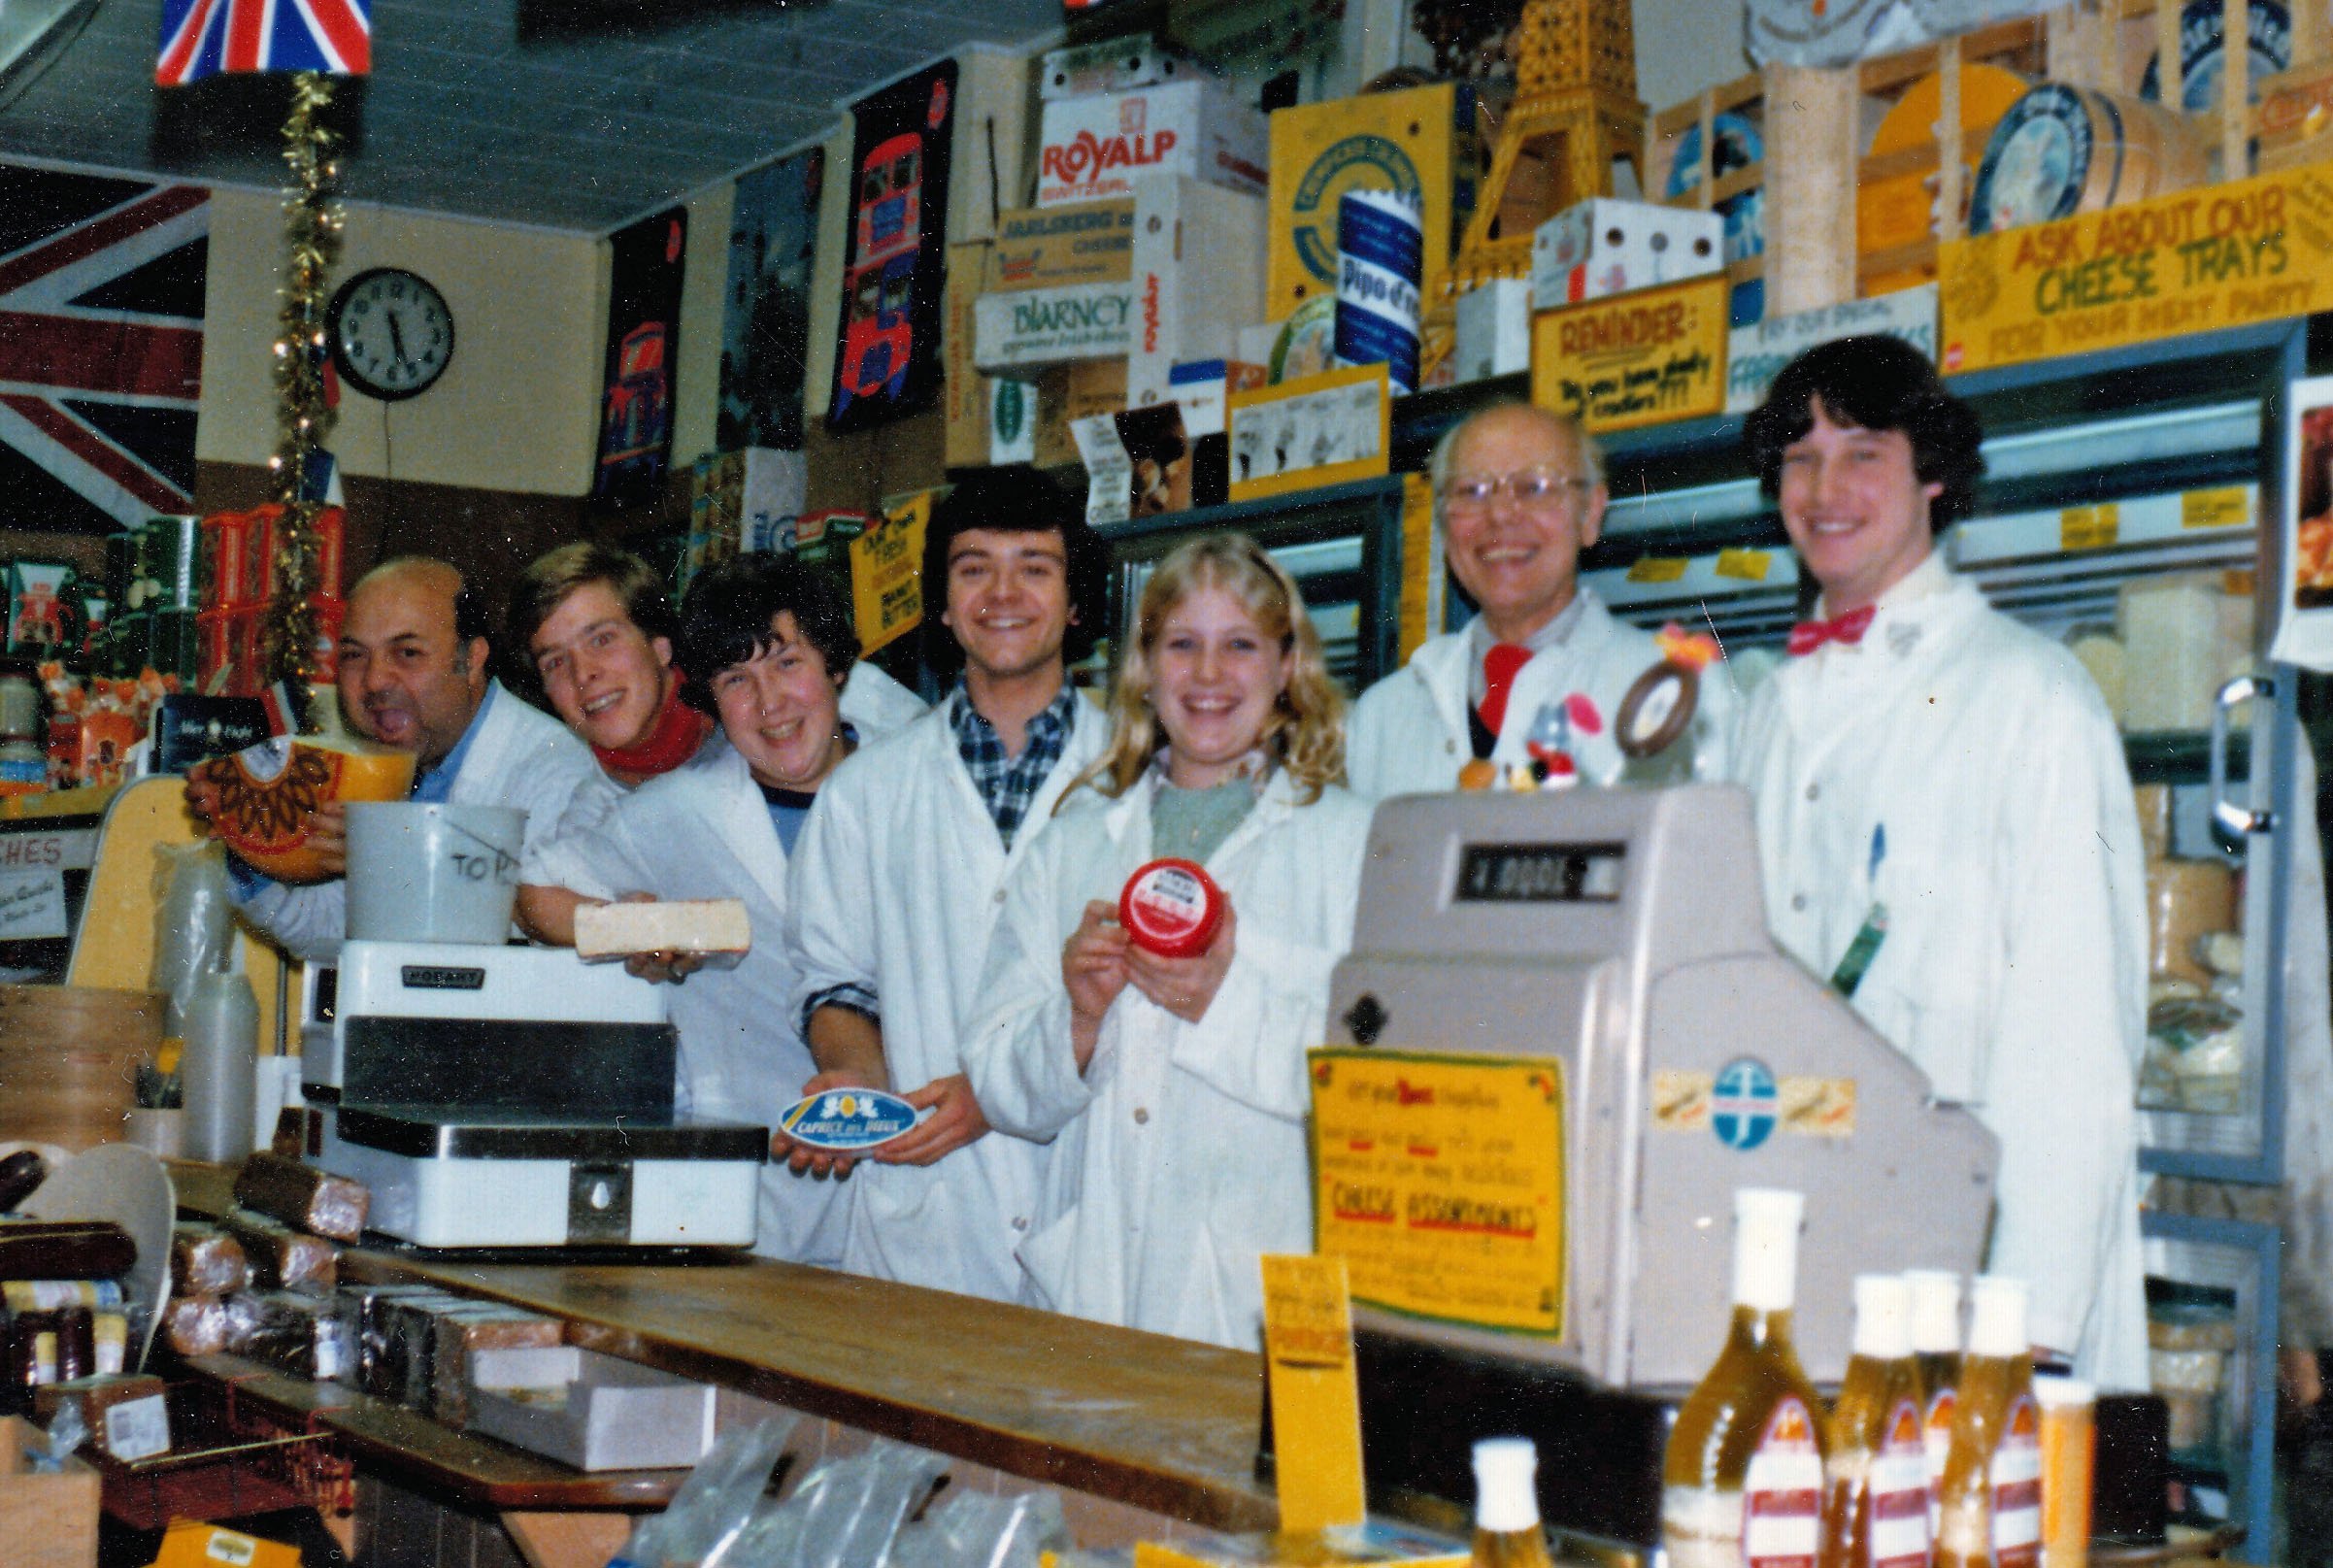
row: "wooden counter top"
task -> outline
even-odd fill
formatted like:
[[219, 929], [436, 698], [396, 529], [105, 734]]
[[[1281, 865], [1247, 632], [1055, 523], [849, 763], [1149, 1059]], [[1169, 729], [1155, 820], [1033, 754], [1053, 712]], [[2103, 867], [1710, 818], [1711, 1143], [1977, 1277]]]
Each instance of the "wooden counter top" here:
[[[344, 1255], [343, 1276], [355, 1281], [415, 1278], [568, 1318], [573, 1342], [1013, 1474], [1218, 1529], [1265, 1529], [1277, 1522], [1276, 1501], [1252, 1477], [1262, 1391], [1261, 1357], [967, 1297], [765, 1260], [688, 1267], [596, 1266], [425, 1260], [361, 1248]], [[229, 1172], [174, 1162], [182, 1208], [217, 1214], [230, 1202]]]

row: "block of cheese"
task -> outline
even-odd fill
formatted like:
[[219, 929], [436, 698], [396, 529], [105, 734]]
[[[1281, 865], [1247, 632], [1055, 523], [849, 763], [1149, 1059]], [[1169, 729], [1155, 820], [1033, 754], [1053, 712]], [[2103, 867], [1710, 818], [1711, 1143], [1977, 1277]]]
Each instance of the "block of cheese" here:
[[743, 955], [751, 945], [750, 923], [743, 902], [735, 899], [621, 901], [579, 907], [575, 918], [576, 952], [585, 960], [604, 959], [654, 951]]
[[263, 1290], [297, 1288], [319, 1292], [330, 1292], [338, 1283], [339, 1249], [323, 1238], [301, 1233], [267, 1218], [240, 1210], [233, 1210], [222, 1222], [224, 1228], [240, 1246], [248, 1263], [250, 1285]]
[[484, 1351], [557, 1347], [563, 1341], [565, 1325], [558, 1319], [513, 1307], [482, 1303], [441, 1316], [434, 1320], [430, 1358], [432, 1385], [428, 1413], [441, 1423], [459, 1431], [468, 1428], [473, 1387], [472, 1355]]
[[117, 1224], [96, 1220], [0, 1219], [0, 1280], [108, 1279], [127, 1273], [136, 1264], [136, 1247], [128, 1233]]
[[174, 1227], [171, 1262], [171, 1288], [175, 1294], [223, 1294], [248, 1288], [250, 1277], [249, 1261], [240, 1241], [214, 1226], [184, 1221]]
[[132, 1374], [94, 1377], [36, 1387], [32, 1393], [35, 1421], [46, 1426], [68, 1402], [78, 1406], [92, 1439], [117, 1461], [135, 1461], [167, 1451], [170, 1446], [165, 1385], [159, 1377]]
[[250, 1155], [238, 1175], [234, 1190], [236, 1201], [245, 1207], [298, 1229], [352, 1243], [361, 1238], [369, 1204], [369, 1191], [362, 1184], [308, 1166], [297, 1160], [267, 1151]]

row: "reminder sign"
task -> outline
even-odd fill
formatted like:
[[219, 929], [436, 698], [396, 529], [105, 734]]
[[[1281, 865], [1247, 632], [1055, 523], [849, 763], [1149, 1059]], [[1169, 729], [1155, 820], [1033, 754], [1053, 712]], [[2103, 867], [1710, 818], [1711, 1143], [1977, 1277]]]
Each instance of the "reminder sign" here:
[[1575, 418], [1591, 430], [1617, 430], [1721, 412], [1725, 401], [1724, 367], [1730, 317], [1730, 284], [1721, 274], [1658, 288], [1604, 298], [1539, 314], [1534, 317], [1531, 358], [1532, 402]]
[[2304, 315], [2333, 308], [2333, 166], [2318, 164], [2048, 223], [1979, 236], [1944, 245], [1939, 262], [1944, 371], [1963, 372]]
[[1380, 1308], [1467, 1325], [1553, 1337], [1563, 1333], [1565, 1297], [1563, 1096], [1560, 1064], [1552, 1059], [1425, 1055], [1324, 1049], [1312, 1052], [1316, 1251], [1345, 1258], [1354, 1300]]
[[920, 624], [922, 613], [920, 574], [925, 533], [933, 492], [922, 492], [889, 513], [883, 523], [850, 541], [849, 548], [854, 620], [864, 653], [871, 653]]

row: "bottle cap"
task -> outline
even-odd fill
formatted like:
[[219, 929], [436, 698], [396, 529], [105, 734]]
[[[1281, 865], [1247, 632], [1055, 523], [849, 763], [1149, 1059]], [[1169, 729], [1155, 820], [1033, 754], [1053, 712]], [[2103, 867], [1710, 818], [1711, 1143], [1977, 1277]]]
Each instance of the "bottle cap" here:
[[1535, 1446], [1528, 1438], [1505, 1437], [1478, 1441], [1473, 1447], [1473, 1463], [1478, 1488], [1477, 1527], [1485, 1532], [1501, 1534], [1537, 1528], [1541, 1520], [1536, 1495], [1537, 1455]]
[[1853, 1278], [1854, 1319], [1852, 1351], [1855, 1355], [1889, 1361], [1912, 1354], [1911, 1315], [1911, 1284], [1898, 1274], [1868, 1274]]
[[1186, 859], [1166, 858], [1150, 861], [1135, 871], [1124, 885], [1119, 903], [1119, 919], [1133, 944], [1158, 955], [1173, 958], [1193, 957], [1207, 950], [1220, 924], [1224, 899], [1219, 889], [1201, 866]]
[[2081, 1409], [2094, 1406], [2096, 1399], [2096, 1389], [2093, 1384], [2083, 1380], [2050, 1374], [2037, 1374], [2032, 1381], [2032, 1390], [2037, 1403], [2047, 1409]]
[[1958, 1275], [1946, 1271], [1911, 1270], [1903, 1276], [1911, 1290], [1911, 1329], [1913, 1348], [1916, 1352], [1957, 1354], [1962, 1347], [1960, 1329], [1961, 1282]]
[[1993, 1358], [2028, 1355], [2031, 1346], [2026, 1327], [2027, 1286], [2023, 1280], [2004, 1276], [1981, 1275], [1973, 1282], [1969, 1353]]
[[1803, 1193], [1784, 1189], [1743, 1187], [1735, 1192], [1734, 1304], [1764, 1312], [1790, 1311], [1794, 1304], [1797, 1244], [1806, 1202]]

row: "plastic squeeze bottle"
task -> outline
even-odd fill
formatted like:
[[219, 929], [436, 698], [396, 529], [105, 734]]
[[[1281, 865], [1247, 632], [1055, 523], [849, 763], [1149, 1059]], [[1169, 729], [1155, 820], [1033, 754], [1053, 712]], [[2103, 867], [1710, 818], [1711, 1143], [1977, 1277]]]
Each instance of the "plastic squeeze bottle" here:
[[1821, 1568], [1926, 1568], [1929, 1547], [1922, 1390], [1913, 1354], [1910, 1325], [1912, 1288], [1900, 1275], [1863, 1275], [1854, 1279], [1854, 1326], [1850, 1359], [1839, 1398], [1826, 1428], [1825, 1485]]
[[1912, 1289], [1912, 1341], [1926, 1401], [1923, 1434], [1927, 1456], [1929, 1499], [1928, 1518], [1931, 1543], [1939, 1533], [1942, 1485], [1955, 1412], [1962, 1348], [1960, 1325], [1961, 1283], [1958, 1275], [1946, 1271], [1915, 1270], [1904, 1275]]
[[1473, 1446], [1473, 1465], [1478, 1486], [1477, 1523], [1471, 1553], [1471, 1568], [1551, 1568], [1536, 1496], [1537, 1453], [1530, 1439], [1514, 1437], [1481, 1440]]
[[1737, 1189], [1731, 1325], [1719, 1356], [1683, 1406], [1669, 1439], [1664, 1460], [1663, 1541], [1671, 1568], [1798, 1568], [1815, 1561], [1820, 1544], [1823, 1455], [1818, 1401], [1797, 1359], [1791, 1340], [1797, 1240], [1804, 1210], [1804, 1194], [1779, 1189]]
[[1936, 1559], [1939, 1568], [2035, 1568], [2040, 1556], [2041, 1461], [2039, 1414], [2032, 1391], [2032, 1370], [2026, 1325], [2026, 1285], [2021, 1280], [1982, 1275], [1974, 1282], [1968, 1353], [1964, 1357], [1954, 1422], [1943, 1484]]

